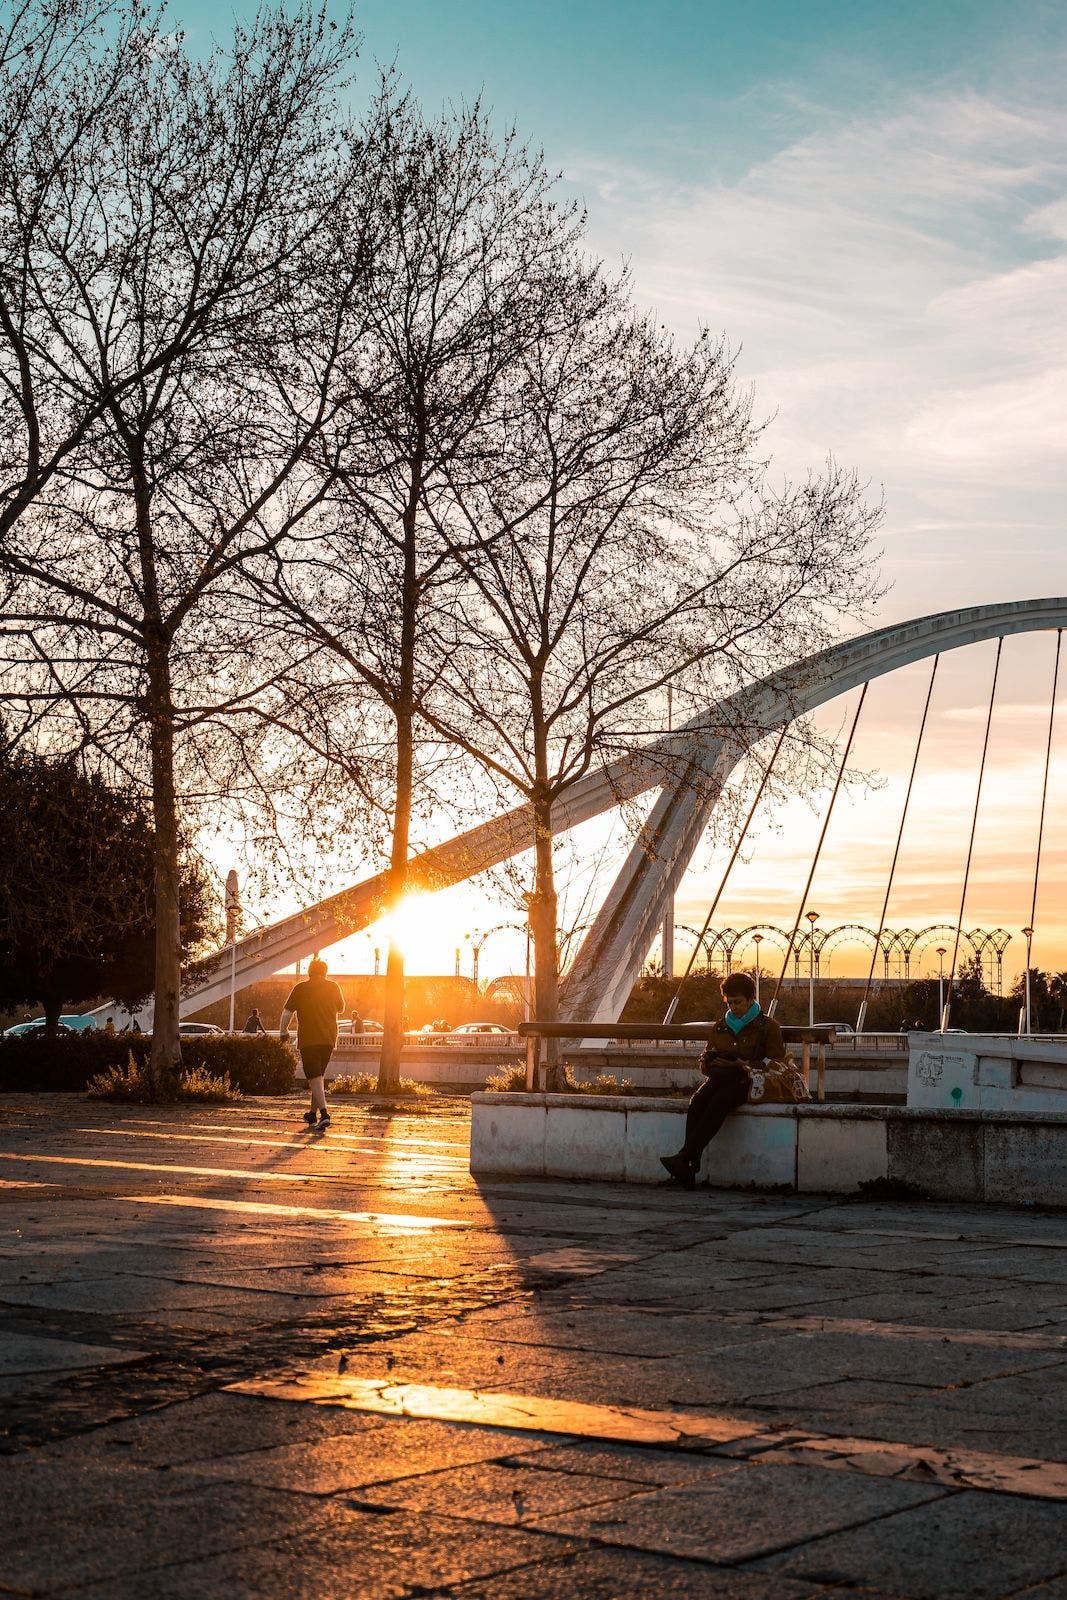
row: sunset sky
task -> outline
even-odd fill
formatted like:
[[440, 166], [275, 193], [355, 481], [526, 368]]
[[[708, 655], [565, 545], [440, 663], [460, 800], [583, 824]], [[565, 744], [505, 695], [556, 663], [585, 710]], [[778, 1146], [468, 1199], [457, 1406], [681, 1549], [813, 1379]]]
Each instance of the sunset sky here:
[[[1067, 487], [1067, 11], [1058, 0], [921, 0], [757, 0], [742, 7], [724, 0], [525, 0], [367, 0], [358, 9], [369, 86], [375, 61], [392, 62], [428, 107], [481, 93], [503, 123], [513, 119], [588, 206], [590, 244], [611, 260], [630, 259], [636, 295], [686, 338], [704, 321], [741, 349], [739, 371], [767, 417], [776, 473], [795, 476], [831, 455], [857, 470], [885, 500], [883, 575], [892, 587], [873, 622], [887, 622], [965, 604], [1067, 592], [1064, 509]], [[1007, 641], [965, 924], [1002, 924], [1019, 934], [1029, 909], [1054, 638]], [[994, 646], [984, 644], [945, 660], [888, 920], [896, 926], [956, 918]], [[871, 688], [853, 759], [884, 786], [842, 797], [810, 900], [823, 922], [876, 922], [929, 668], [918, 667]], [[793, 922], [822, 813], [799, 800], [761, 832], [723, 899], [719, 923]], [[1067, 967], [1067, 705], [1057, 735], [1034, 958], [1040, 966]], [[456, 933], [517, 918], [459, 890], [444, 898], [410, 951], [417, 970], [448, 970]], [[721, 871], [722, 850], [699, 857], [679, 894], [679, 920], [698, 924]], [[196, 37], [221, 15], [198, 0], [179, 0], [170, 13]], [[522, 942], [502, 935], [487, 947], [483, 973], [515, 965]], [[366, 970], [372, 941], [363, 937], [338, 954], [340, 964]], [[852, 703], [834, 702], [821, 719], [828, 729], [842, 726]], [[1006, 973], [1023, 964], [1019, 937], [1005, 958]]]

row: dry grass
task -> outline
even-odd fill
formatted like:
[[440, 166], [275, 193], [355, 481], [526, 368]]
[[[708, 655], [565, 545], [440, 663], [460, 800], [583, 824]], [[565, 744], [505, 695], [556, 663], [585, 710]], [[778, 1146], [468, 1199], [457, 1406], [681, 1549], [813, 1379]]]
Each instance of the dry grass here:
[[[327, 1083], [328, 1090], [335, 1095], [361, 1095], [376, 1094], [378, 1090], [377, 1075], [368, 1073], [338, 1075]], [[434, 1094], [433, 1086], [408, 1079], [401, 1079], [398, 1087], [387, 1092], [393, 1097], [404, 1097], [427, 1098]]]
[[[86, 1096], [97, 1099], [137, 1104], [159, 1103], [161, 1096], [154, 1091], [149, 1075], [144, 1065], [135, 1060], [131, 1052], [125, 1067], [114, 1066], [88, 1080]], [[181, 1072], [173, 1089], [166, 1097], [167, 1103], [231, 1104], [241, 1100], [241, 1092], [234, 1088], [226, 1075], [213, 1075], [205, 1067], [199, 1066]]]

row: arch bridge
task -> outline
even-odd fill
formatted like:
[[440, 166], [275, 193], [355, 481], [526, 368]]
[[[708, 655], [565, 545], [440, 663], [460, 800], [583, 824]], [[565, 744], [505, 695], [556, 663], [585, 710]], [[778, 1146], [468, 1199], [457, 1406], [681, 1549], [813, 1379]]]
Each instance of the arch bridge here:
[[[563, 1016], [616, 1021], [670, 910], [676, 890], [710, 820], [724, 783], [749, 750], [792, 720], [869, 681], [925, 659], [986, 640], [1067, 627], [1067, 598], [1049, 597], [951, 610], [865, 633], [802, 660], [727, 697], [677, 729], [574, 785], [556, 807], [555, 826], [561, 833], [651, 789], [661, 791], [589, 929], [564, 984], [561, 1000]], [[388, 880], [382, 872], [237, 942], [231, 968], [238, 986], [277, 971], [370, 925], [384, 913]], [[533, 846], [532, 813], [523, 805], [423, 852], [411, 863], [410, 890], [433, 891], [459, 883]], [[231, 950], [220, 951], [211, 974], [186, 990], [181, 1004], [184, 1015], [230, 993]]]

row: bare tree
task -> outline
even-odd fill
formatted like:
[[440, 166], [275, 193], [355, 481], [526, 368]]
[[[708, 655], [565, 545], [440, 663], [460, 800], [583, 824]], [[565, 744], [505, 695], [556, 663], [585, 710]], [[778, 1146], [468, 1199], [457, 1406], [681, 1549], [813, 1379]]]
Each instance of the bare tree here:
[[[237, 738], [224, 750], [226, 724], [277, 689], [306, 646], [270, 629], [259, 581], [281, 538], [323, 498], [324, 478], [306, 470], [314, 444], [336, 412], [338, 361], [367, 247], [354, 197], [361, 162], [336, 115], [335, 97], [354, 46], [350, 32], [308, 9], [293, 16], [265, 13], [224, 52], [194, 63], [177, 39], [146, 27], [124, 34], [121, 71], [107, 52], [58, 82], [37, 82], [15, 139], [0, 161], [0, 205], [7, 223], [0, 251], [0, 374], [5, 444], [0, 563], [9, 591], [4, 695], [28, 717], [48, 718], [46, 739], [95, 745], [106, 760], [145, 779], [152, 793], [155, 846], [156, 964], [153, 1070], [165, 1081], [179, 1062], [179, 854], [182, 769], [208, 769], [215, 792], [249, 765], [248, 748]], [[349, 214], [350, 258], [336, 258], [334, 219], [343, 208]]]
[[452, 478], [452, 498], [441, 496], [433, 509], [435, 534], [465, 575], [466, 587], [427, 714], [435, 726], [526, 799], [532, 811], [535, 870], [530, 909], [535, 944], [537, 1016], [549, 1022], [558, 1017], [558, 949], [553, 812], [561, 796], [587, 773], [637, 749], [661, 721], [668, 685], [683, 715], [707, 714], [721, 695], [793, 658], [800, 629], [808, 649], [828, 638], [834, 614], [858, 607], [871, 592], [866, 545], [879, 513], [866, 507], [854, 479], [834, 469], [796, 490], [770, 491], [755, 447], [759, 440], [725, 346], [703, 335], [681, 350], [652, 319], [635, 313], [625, 281], [610, 282], [593, 266], [580, 285], [569, 275], [570, 328], [549, 330], [524, 356], [497, 443], [496, 472], [478, 483]]
[[[334, 683], [355, 681], [378, 698], [392, 725], [390, 802], [385, 844], [388, 873], [385, 907], [399, 902], [407, 888], [418, 807], [431, 814], [441, 791], [429, 782], [430, 767], [449, 755], [420, 720], [420, 711], [440, 671], [438, 619], [455, 611], [462, 572], [434, 531], [433, 504], [457, 482], [484, 484], [496, 475], [499, 431], [513, 401], [512, 377], [518, 358], [560, 315], [553, 297], [577, 227], [573, 212], [554, 203], [544, 164], [510, 133], [497, 144], [482, 107], [453, 111], [432, 122], [387, 85], [373, 115], [379, 223], [365, 326], [343, 363], [351, 399], [323, 469], [332, 481], [329, 528], [288, 551], [278, 573], [278, 590], [313, 642], [330, 650], [336, 665]], [[398, 1081], [403, 1031], [404, 967], [402, 950], [390, 942], [379, 1085], [386, 1090]]]

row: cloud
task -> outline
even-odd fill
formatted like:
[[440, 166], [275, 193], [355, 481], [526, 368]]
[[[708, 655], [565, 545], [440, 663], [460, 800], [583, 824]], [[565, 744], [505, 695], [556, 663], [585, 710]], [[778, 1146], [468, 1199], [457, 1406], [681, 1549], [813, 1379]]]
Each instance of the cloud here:
[[[893, 113], [833, 120], [731, 182], [679, 185], [602, 163], [572, 163], [573, 175], [596, 193], [590, 213], [597, 246], [632, 257], [637, 292], [683, 333], [704, 321], [742, 345], [741, 375], [756, 385], [757, 410], [775, 415], [769, 435], [778, 467], [794, 476], [832, 453], [886, 490], [887, 573], [898, 585], [889, 610], [900, 616], [926, 609], [931, 568], [951, 573], [950, 604], [1067, 588], [1061, 509], [1067, 484], [1067, 153], [1067, 106], [1050, 96], [1029, 105], [967, 90], [912, 98]], [[1003, 579], [1004, 539], [1022, 523], [1028, 532], [1007, 585]]]

